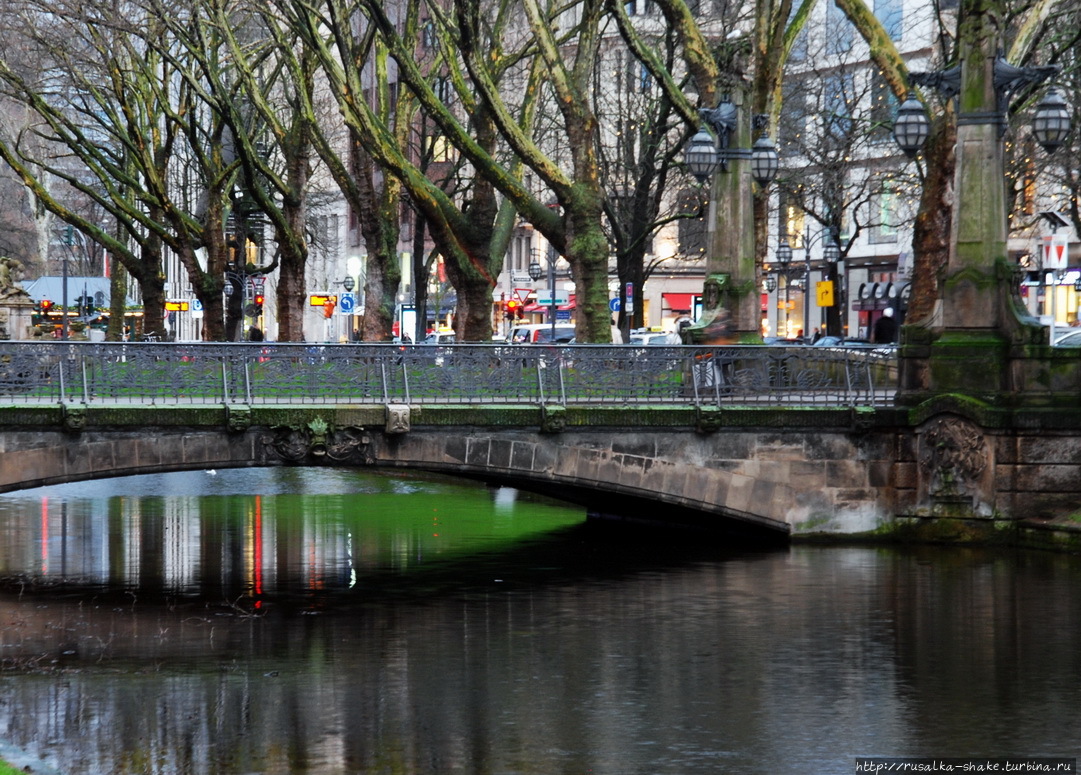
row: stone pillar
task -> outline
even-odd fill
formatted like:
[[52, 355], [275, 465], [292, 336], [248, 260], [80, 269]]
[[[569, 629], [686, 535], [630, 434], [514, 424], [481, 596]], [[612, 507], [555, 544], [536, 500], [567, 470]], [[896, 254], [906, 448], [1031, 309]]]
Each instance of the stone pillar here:
[[709, 253], [707, 257], [702, 316], [696, 324], [684, 330], [685, 342], [692, 344], [724, 344], [738, 342], [760, 342], [760, 314], [758, 306], [754, 243], [754, 222], [751, 168], [751, 116], [746, 107], [746, 85], [734, 86], [731, 100], [736, 107], [737, 120], [726, 155], [728, 169], [716, 172], [712, 178], [709, 211]]
[[994, 83], [994, 65], [1001, 45], [993, 0], [962, 0], [962, 16], [959, 22], [961, 54], [961, 90], [958, 96], [958, 124], [956, 150], [955, 201], [948, 266], [943, 286], [943, 328], [955, 331], [992, 332], [1003, 329], [1002, 311], [997, 292], [996, 265], [1006, 261], [1007, 224], [1004, 189], [1005, 181], [1003, 133], [1005, 116], [999, 105]]
[[902, 388], [901, 400], [907, 403], [946, 393], [959, 393], [990, 401], [1013, 403], [1023, 401], [1012, 379], [1011, 345], [1038, 343], [1042, 331], [1037, 322], [1021, 313], [1007, 251], [1008, 228], [1005, 193], [1004, 142], [1008, 85], [996, 82], [996, 62], [1001, 54], [1001, 0], [961, 0], [958, 24], [958, 46], [960, 62], [954, 199], [949, 257], [940, 286], [940, 316], [932, 329], [922, 334], [914, 330], [902, 340], [912, 347], [902, 347]]
[[0, 300], [0, 340], [23, 340], [31, 338], [31, 326], [34, 304], [27, 296], [15, 296]]

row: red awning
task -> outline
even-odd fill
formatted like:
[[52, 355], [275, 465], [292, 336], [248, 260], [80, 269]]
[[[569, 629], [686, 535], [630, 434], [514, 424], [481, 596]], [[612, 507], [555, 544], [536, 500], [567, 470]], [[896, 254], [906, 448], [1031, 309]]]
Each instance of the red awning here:
[[692, 298], [693, 294], [689, 293], [662, 293], [663, 305], [674, 312], [691, 312]]
[[576, 310], [576, 298], [575, 294], [570, 294], [568, 303], [565, 305], [561, 305], [556, 308], [561, 311]]
[[538, 304], [532, 303], [523, 306], [522, 311], [524, 313], [531, 313], [544, 311], [547, 308]]

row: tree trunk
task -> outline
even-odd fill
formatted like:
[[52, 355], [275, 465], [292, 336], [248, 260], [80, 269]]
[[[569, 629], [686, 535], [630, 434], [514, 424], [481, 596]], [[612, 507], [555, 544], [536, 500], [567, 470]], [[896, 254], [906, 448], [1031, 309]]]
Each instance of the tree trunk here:
[[935, 118], [925, 148], [925, 164], [927, 172], [913, 234], [913, 273], [912, 290], [904, 323], [927, 328], [936, 325], [935, 312], [939, 296], [939, 285], [944, 269], [948, 265], [953, 202], [953, 180], [954, 176], [956, 128], [951, 115], [942, 115]]
[[608, 243], [601, 224], [601, 211], [598, 194], [591, 192], [584, 197], [587, 201], [578, 203], [566, 219], [568, 254], [576, 289], [575, 335], [578, 342], [589, 343], [608, 343], [612, 342], [608, 282]]

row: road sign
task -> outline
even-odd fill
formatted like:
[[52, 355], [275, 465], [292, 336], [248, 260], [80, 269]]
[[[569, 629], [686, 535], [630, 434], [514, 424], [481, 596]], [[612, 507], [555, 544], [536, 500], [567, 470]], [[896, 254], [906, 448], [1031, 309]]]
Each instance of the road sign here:
[[165, 310], [168, 312], [189, 311], [189, 301], [185, 300], [170, 300], [165, 302]]
[[356, 305], [356, 295], [350, 292], [341, 294], [338, 304], [340, 311], [344, 314], [351, 314], [355, 311]]
[[525, 303], [530, 293], [532, 293], [532, 288], [514, 288], [513, 295], [515, 299], [524, 303]]
[[1053, 234], [1043, 237], [1043, 256], [1042, 269], [1047, 270], [1061, 270], [1067, 268], [1068, 246], [1068, 236], [1064, 234]]
[[338, 299], [337, 295], [329, 294], [313, 294], [309, 296], [309, 305], [315, 307], [324, 307], [328, 302], [336, 305], [338, 303]]
[[824, 281], [820, 281], [816, 283], [816, 291], [817, 303], [819, 307], [832, 307], [834, 304], [834, 290], [832, 281], [828, 280]]
[[197, 299], [192, 299], [190, 302], [190, 306], [191, 310], [195, 312], [199, 312], [203, 311], [203, 305], [201, 301]]
[[619, 312], [621, 305], [620, 298], [614, 298], [610, 299], [609, 306], [611, 312]]
[[[542, 290], [537, 292], [536, 304], [543, 306], [550, 306], [553, 302], [550, 290]], [[569, 291], [563, 290], [556, 290], [555, 293], [554, 303], [557, 305], [565, 305], [569, 303]]]

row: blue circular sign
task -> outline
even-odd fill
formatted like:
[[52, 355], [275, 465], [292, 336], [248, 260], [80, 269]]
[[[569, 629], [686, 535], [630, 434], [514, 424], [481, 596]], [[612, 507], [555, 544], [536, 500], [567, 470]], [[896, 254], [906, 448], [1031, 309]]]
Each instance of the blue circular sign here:
[[356, 302], [354, 294], [350, 293], [342, 293], [339, 298], [339, 309], [344, 314], [350, 314], [354, 311]]
[[609, 307], [611, 312], [619, 312], [621, 305], [620, 299], [618, 297], [610, 300]]

